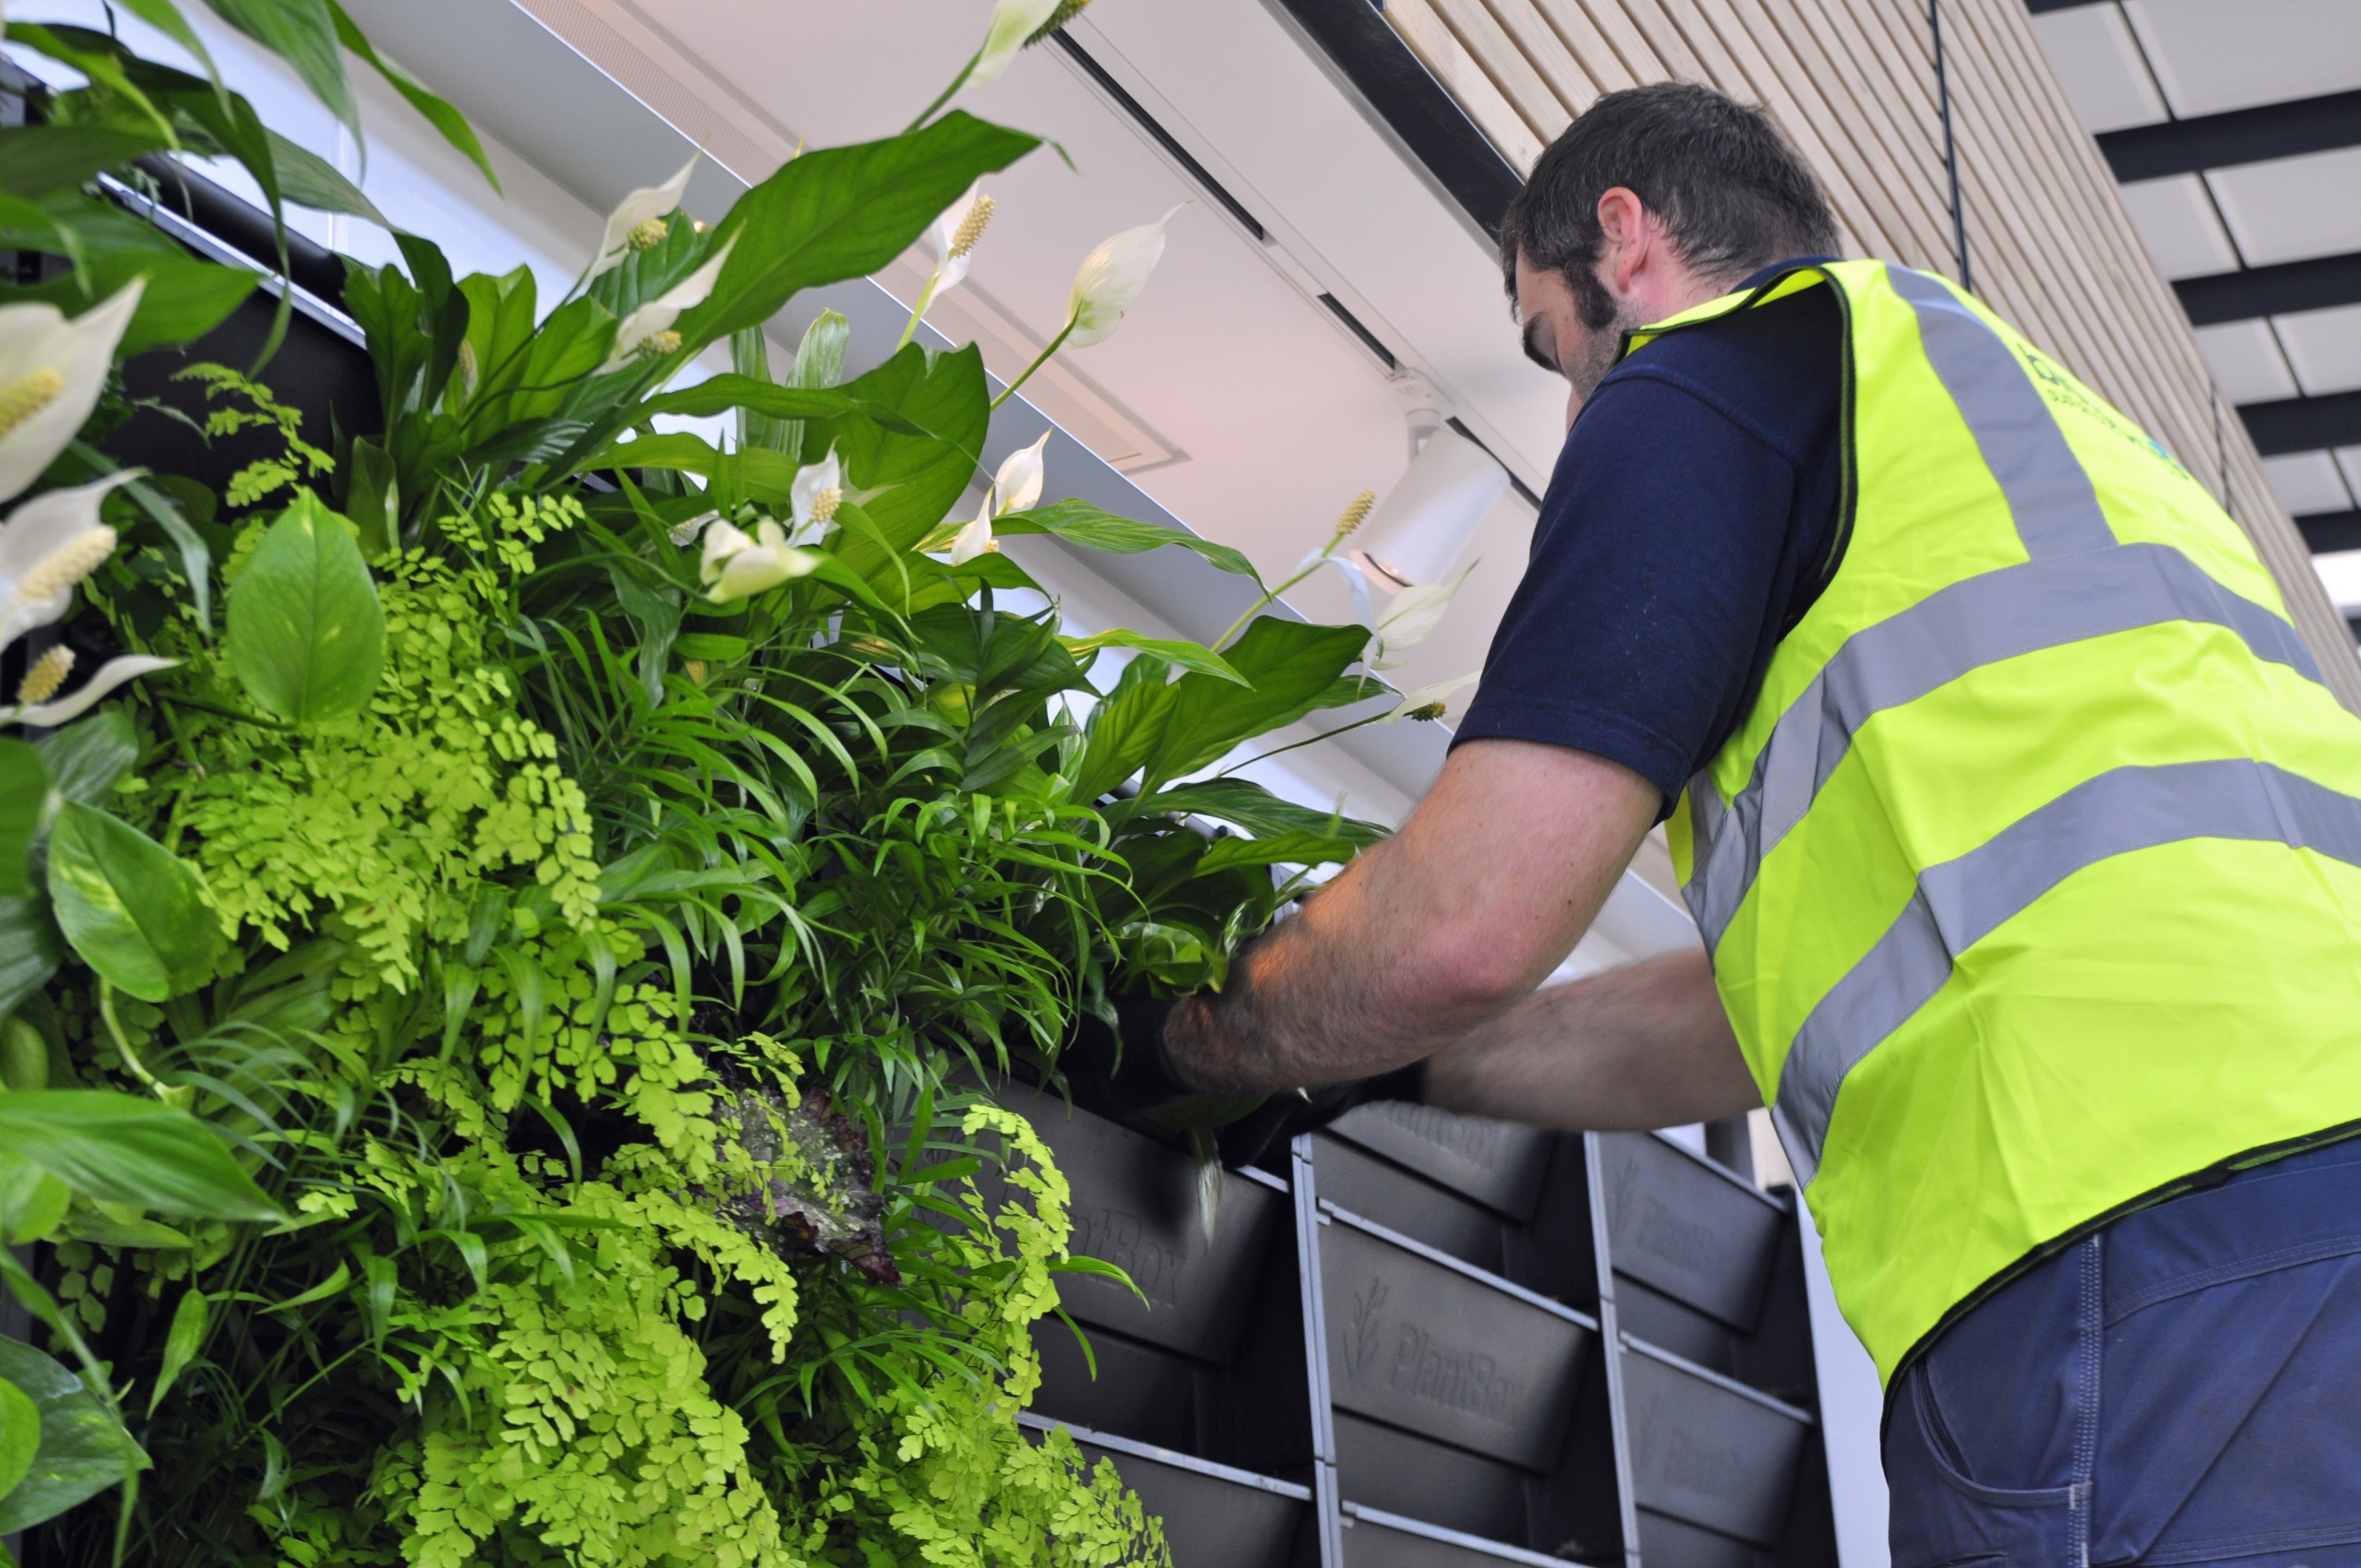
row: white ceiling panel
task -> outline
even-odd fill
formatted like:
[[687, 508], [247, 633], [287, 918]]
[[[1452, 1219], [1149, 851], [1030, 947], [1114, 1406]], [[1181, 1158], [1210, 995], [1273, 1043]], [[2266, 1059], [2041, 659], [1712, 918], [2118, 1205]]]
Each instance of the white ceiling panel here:
[[2030, 19], [2041, 47], [2087, 132], [2095, 134], [2168, 119], [2167, 109], [2119, 7], [2113, 3], [2076, 6], [2035, 16]]
[[2361, 305], [2350, 305], [2279, 316], [2274, 322], [2301, 391], [2310, 397], [2361, 389]]
[[2318, 553], [2311, 558], [2331, 600], [2340, 612], [2349, 614], [2361, 608], [2361, 550]]
[[2188, 117], [2361, 88], [2361, 7], [2352, 0], [2127, 0], [2126, 8], [2177, 115]]
[[[2247, 264], [2257, 267], [2361, 249], [2361, 147], [2213, 170], [2206, 177]], [[2355, 26], [2361, 29], [2361, 6], [2355, 7]]]
[[2273, 490], [2291, 515], [2299, 516], [2352, 509], [2355, 502], [2335, 460], [2327, 450], [2265, 457], [2260, 463]]
[[2158, 272], [2168, 279], [2235, 270], [2239, 266], [2238, 254], [2215, 214], [2200, 175], [2189, 174], [2127, 184], [2119, 188], [2128, 212]]
[[2357, 500], [2361, 500], [2361, 445], [2340, 448], [2335, 454], [2336, 459], [2350, 488]]
[[2195, 328], [2193, 336], [2221, 394], [2234, 405], [2296, 397], [2299, 388], [2269, 324], [2258, 318]]

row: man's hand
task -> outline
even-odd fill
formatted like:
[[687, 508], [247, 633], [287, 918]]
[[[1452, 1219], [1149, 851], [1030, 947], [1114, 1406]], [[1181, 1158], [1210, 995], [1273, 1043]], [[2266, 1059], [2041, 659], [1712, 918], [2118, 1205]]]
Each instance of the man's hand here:
[[1490, 739], [1457, 747], [1430, 793], [1397, 835], [1370, 851], [1240, 957], [1221, 995], [1189, 998], [1176, 1008], [1162, 1038], [1168, 1063], [1177, 1077], [1204, 1092], [1257, 1094], [1375, 1075], [1416, 1062], [1509, 1013], [1564, 958], [1590, 924], [1655, 818], [1661, 796], [1653, 785], [1619, 765], [1569, 748]]

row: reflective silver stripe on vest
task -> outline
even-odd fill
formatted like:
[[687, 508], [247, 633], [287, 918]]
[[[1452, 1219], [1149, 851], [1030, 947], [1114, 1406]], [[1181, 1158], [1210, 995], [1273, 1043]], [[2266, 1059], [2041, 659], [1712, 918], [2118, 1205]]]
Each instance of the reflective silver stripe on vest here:
[[2090, 479], [2023, 362], [1996, 332], [1935, 278], [1889, 265], [1888, 282], [1916, 313], [1925, 354], [1974, 435], [1981, 457], [2004, 493], [2024, 549], [2035, 559], [2108, 547], [2116, 542]]
[[1869, 952], [1824, 996], [1800, 1027], [1782, 1068], [1774, 1117], [1799, 1179], [1808, 1183], [1816, 1172], [1839, 1087], [1850, 1070], [1944, 987], [1959, 956], [2077, 872], [2124, 853], [2198, 838], [2280, 842], [2361, 867], [2361, 800], [2266, 764], [2244, 758], [2116, 769], [2094, 777], [2019, 820], [1970, 853], [1922, 872], [1911, 902]]
[[[1983, 666], [2082, 640], [2176, 621], [2217, 624], [2236, 634], [2257, 659], [2285, 665], [2318, 682], [2319, 669], [2291, 624], [2271, 611], [2232, 592], [2169, 545], [2141, 543], [2021, 564], [1958, 581], [1848, 639], [1779, 719], [1746, 785], [1724, 814], [1710, 781], [1692, 788], [1693, 871], [1686, 891], [1709, 950], [1715, 950], [1767, 855], [1805, 814], [1865, 723], [1878, 713], [1908, 704]], [[1707, 801], [1716, 809], [1708, 833]]]

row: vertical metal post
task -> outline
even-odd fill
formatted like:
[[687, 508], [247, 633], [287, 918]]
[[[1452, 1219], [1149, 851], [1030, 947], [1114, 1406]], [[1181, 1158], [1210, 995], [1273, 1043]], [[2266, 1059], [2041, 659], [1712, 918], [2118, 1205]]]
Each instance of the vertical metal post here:
[[1622, 1348], [1617, 1313], [1608, 1220], [1606, 1184], [1597, 1133], [1581, 1134], [1596, 1275], [1597, 1313], [1607, 1381], [1615, 1473], [1625, 1568], [1642, 1568], [1633, 1472], [1621, 1361]]
[[1319, 1241], [1320, 1220], [1314, 1179], [1311, 1139], [1309, 1134], [1296, 1136], [1291, 1143], [1290, 1191], [1293, 1198], [1313, 1451], [1313, 1492], [1322, 1568], [1344, 1568], [1341, 1504], [1335, 1465], [1336, 1455]]
[[1964, 222], [1940, 12], [1940, 0], [1928, 0], [1940, 113], [1952, 215], [1953, 220], [1956, 258], [1962, 288], [1973, 292], [1972, 273]]

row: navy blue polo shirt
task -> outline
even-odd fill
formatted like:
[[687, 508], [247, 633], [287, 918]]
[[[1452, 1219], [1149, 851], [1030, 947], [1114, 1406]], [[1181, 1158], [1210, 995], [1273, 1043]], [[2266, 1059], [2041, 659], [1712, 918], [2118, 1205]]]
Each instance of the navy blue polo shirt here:
[[[1839, 563], [1841, 313], [1831, 288], [1819, 287], [1658, 339], [1620, 362], [1584, 404], [1560, 452], [1535, 528], [1527, 568], [1491, 644], [1478, 691], [1453, 739], [1507, 738], [1577, 748], [1629, 766], [1664, 791], [1666, 814], [1681, 788], [1746, 717], [1776, 645], [1823, 589]], [[1793, 263], [1749, 278], [1749, 288]]]

